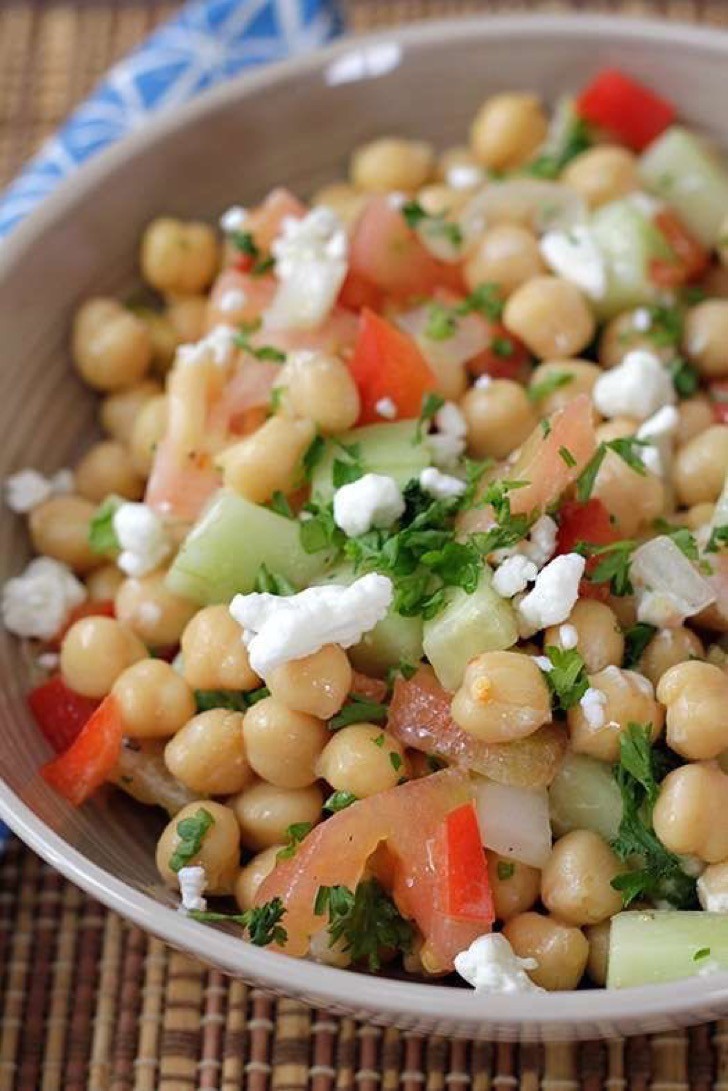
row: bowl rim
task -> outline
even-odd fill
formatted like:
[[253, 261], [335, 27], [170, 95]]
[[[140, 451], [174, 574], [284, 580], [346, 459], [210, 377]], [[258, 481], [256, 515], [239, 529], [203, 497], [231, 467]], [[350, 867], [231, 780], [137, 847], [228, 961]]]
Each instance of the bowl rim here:
[[[705, 1018], [728, 1008], [728, 973], [628, 989], [517, 995], [479, 995], [468, 989], [383, 978], [322, 965], [255, 947], [221, 930], [202, 925], [115, 877], [68, 844], [0, 779], [0, 816], [28, 846], [77, 886], [142, 929], [237, 976], [252, 978], [275, 992], [316, 998], [316, 1003], [383, 1021], [442, 1023], [446, 1028], [460, 1022], [470, 1034], [477, 1021], [485, 1032], [509, 1025], [533, 1033], [567, 1030], [586, 1023], [592, 1035], [627, 1032], [633, 1019], [636, 1032], [644, 1032], [646, 1020], [666, 1022], [692, 1011]], [[0, 254], [0, 282], [12, 276], [14, 267], [52, 225], [131, 156], [140, 154], [163, 134], [170, 135], [232, 99], [245, 100], [251, 93], [326, 69], [331, 62], [348, 53], [392, 42], [403, 47], [442, 46], [444, 40], [532, 38], [536, 29], [543, 40], [591, 37], [693, 47], [728, 58], [728, 33], [716, 27], [613, 16], [574, 14], [553, 15], [519, 14], [500, 16], [481, 15], [424, 21], [362, 35], [348, 35], [322, 49], [247, 72], [206, 91], [187, 104], [158, 114], [74, 171], [4, 242]]]

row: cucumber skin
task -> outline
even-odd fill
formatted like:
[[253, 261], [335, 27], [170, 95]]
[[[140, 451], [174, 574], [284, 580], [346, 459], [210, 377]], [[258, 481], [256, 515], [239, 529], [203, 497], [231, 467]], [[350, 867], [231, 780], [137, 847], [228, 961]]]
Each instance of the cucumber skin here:
[[640, 161], [640, 172], [648, 187], [672, 206], [695, 236], [707, 247], [715, 246], [728, 211], [728, 170], [702, 143], [698, 137], [684, 128], [673, 126], [652, 143], [643, 154]]
[[[611, 920], [607, 987], [616, 989], [669, 982], [710, 973], [715, 969], [728, 970], [728, 914], [673, 910], [653, 911], [620, 912]], [[710, 954], [696, 961], [694, 954], [709, 947]]]
[[592, 230], [607, 267], [607, 289], [603, 298], [594, 302], [599, 318], [610, 318], [624, 310], [656, 302], [659, 294], [658, 288], [649, 278], [650, 259], [669, 256], [669, 251], [659, 232], [641, 210], [625, 199], [611, 202], [596, 210], [591, 221]]
[[567, 756], [549, 788], [549, 797], [551, 820], [555, 836], [560, 837], [574, 829], [585, 829], [596, 833], [609, 843], [617, 837], [622, 814], [622, 803], [620, 790], [615, 781], [610, 766], [587, 756], [572, 753]]
[[183, 543], [164, 581], [171, 591], [202, 605], [229, 602], [236, 593], [252, 592], [257, 573], [262, 564], [285, 577], [299, 589], [306, 587], [321, 574], [327, 560], [326, 553], [307, 554], [300, 545], [298, 524], [268, 509], [250, 502], [232, 492], [221, 490], [212, 500]]
[[312, 478], [312, 496], [321, 501], [329, 501], [335, 492], [332, 478], [333, 464], [336, 459], [346, 460], [346, 456], [336, 444], [359, 445], [361, 462], [365, 471], [391, 476], [402, 489], [412, 478], [417, 478], [422, 470], [429, 466], [431, 461], [426, 445], [416, 441], [417, 421], [403, 421], [370, 425], [352, 430], [337, 437], [337, 443], [328, 441], [323, 457], [314, 470]]

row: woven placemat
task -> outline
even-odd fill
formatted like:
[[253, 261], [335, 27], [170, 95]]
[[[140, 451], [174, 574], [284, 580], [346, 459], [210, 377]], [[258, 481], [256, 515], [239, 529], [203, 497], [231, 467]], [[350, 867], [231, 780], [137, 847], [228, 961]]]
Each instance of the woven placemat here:
[[[0, 863], [0, 1091], [240, 1091], [507, 1091], [548, 1091], [646, 1089], [657, 1091], [728, 1091], [728, 1022], [621, 1042], [516, 1046], [449, 1041], [363, 1025], [285, 1000], [274, 1001], [239, 981], [231, 981], [145, 935], [74, 888], [15, 840]], [[0, 185], [6, 182], [112, 63], [180, 5], [166, 0], [0, 0]], [[428, 0], [349, 0], [345, 5], [350, 28], [362, 30], [417, 18], [472, 11], [583, 10], [699, 20], [728, 26], [728, 0]]]

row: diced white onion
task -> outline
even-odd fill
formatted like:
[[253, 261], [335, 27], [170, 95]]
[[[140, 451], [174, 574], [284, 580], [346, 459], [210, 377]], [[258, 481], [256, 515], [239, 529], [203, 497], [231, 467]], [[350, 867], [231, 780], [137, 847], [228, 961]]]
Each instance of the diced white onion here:
[[664, 597], [669, 600], [674, 617], [681, 620], [699, 613], [715, 600], [715, 595], [708, 582], [670, 538], [663, 534], [648, 541], [634, 551], [630, 568], [631, 578], [638, 597], [651, 593]]
[[548, 230], [567, 230], [577, 224], [586, 223], [587, 210], [583, 199], [572, 189], [559, 183], [533, 179], [517, 179], [498, 183], [491, 183], [476, 194], [467, 204], [460, 216], [460, 226], [466, 241], [476, 237], [487, 227], [503, 222], [518, 223], [531, 228], [539, 235]]
[[542, 868], [550, 855], [552, 844], [548, 796], [546, 788], [524, 788], [505, 785], [480, 777], [474, 777], [473, 782], [476, 807], [483, 845], [499, 854], [536, 868]]
[[477, 315], [465, 315], [457, 318], [455, 330], [451, 336], [440, 340], [429, 337], [426, 332], [432, 308], [426, 304], [400, 314], [397, 318], [397, 324], [415, 340], [426, 359], [434, 367], [457, 367], [472, 359], [485, 349], [489, 345], [490, 336], [485, 322]]

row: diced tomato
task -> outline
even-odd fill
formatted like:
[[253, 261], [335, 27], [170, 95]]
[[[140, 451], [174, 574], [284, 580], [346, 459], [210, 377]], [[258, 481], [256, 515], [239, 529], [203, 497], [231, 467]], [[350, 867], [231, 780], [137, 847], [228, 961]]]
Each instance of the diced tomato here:
[[[587, 395], [580, 395], [561, 410], [556, 411], [549, 419], [550, 431], [546, 435], [540, 423], [523, 445], [518, 459], [508, 470], [509, 480], [529, 482], [526, 486], [512, 491], [510, 495], [511, 511], [515, 514], [527, 514], [535, 511], [543, 513], [574, 483], [596, 450], [596, 443], [591, 402]], [[571, 457], [565, 461], [561, 449], [566, 449]]]
[[493, 378], [506, 379], [523, 383], [527, 382], [531, 372], [531, 356], [525, 344], [515, 336], [500, 322], [489, 323], [491, 340], [489, 346], [467, 364], [469, 372], [476, 376], [487, 374]]
[[67, 686], [60, 675], [55, 675], [31, 691], [27, 698], [29, 707], [42, 734], [56, 753], [61, 753], [70, 747], [99, 705], [98, 701], [76, 693]]
[[[620, 535], [610, 518], [607, 508], [599, 498], [592, 498], [585, 502], [569, 501], [562, 506], [559, 515], [559, 528], [557, 538], [557, 554], [572, 552], [578, 542], [583, 541], [595, 545], [607, 545], [619, 539]], [[606, 602], [609, 596], [609, 585], [592, 583], [585, 577], [580, 583], [580, 596]], [[585, 572], [589, 574], [599, 563], [599, 557], [588, 557]]]
[[116, 699], [109, 694], [101, 703], [88, 720], [68, 750], [41, 768], [41, 775], [56, 791], [75, 806], [80, 806], [108, 779], [118, 759], [124, 732], [123, 724]]
[[280, 370], [279, 364], [247, 358], [224, 388], [220, 397], [210, 410], [208, 421], [209, 430], [213, 433], [219, 432], [225, 435], [230, 431], [241, 432], [237, 424], [246, 413], [269, 405], [272, 387]]
[[388, 687], [385, 681], [381, 679], [371, 677], [357, 671], [353, 671], [352, 675], [351, 692], [361, 697], [380, 703], [384, 701], [388, 691]]
[[445, 819], [444, 834], [446, 869], [444, 877], [445, 895], [444, 903], [447, 914], [453, 918], [480, 921], [484, 926], [484, 931], [492, 925], [495, 915], [485, 853], [482, 843], [476, 812], [472, 803], [468, 803], [450, 813]]
[[674, 122], [676, 112], [673, 105], [639, 82], [617, 69], [603, 69], [577, 98], [576, 107], [578, 115], [588, 122], [607, 130], [635, 151], [641, 151]]
[[[233, 326], [255, 322], [271, 304], [276, 291], [276, 282], [272, 276], [256, 277], [235, 267], [222, 270], [212, 287], [207, 307], [206, 326], [208, 331], [221, 324]], [[237, 295], [241, 304], [234, 309], [230, 309], [230, 303]], [[220, 306], [226, 296], [225, 307]]]
[[115, 617], [115, 608], [113, 600], [86, 600], [72, 610], [67, 620], [61, 629], [48, 645], [49, 649], [57, 649], [70, 628], [75, 622], [84, 618], [96, 616]]
[[719, 380], [710, 384], [709, 389], [709, 395], [714, 418], [717, 423], [724, 424], [728, 423], [728, 380]]
[[362, 313], [358, 337], [349, 366], [358, 387], [361, 401], [360, 424], [382, 421], [376, 410], [376, 403], [384, 398], [391, 398], [397, 408], [397, 419], [417, 418], [420, 414], [424, 395], [435, 389], [436, 379], [413, 340], [386, 320], [366, 308]]
[[349, 271], [345, 279], [340, 292], [338, 301], [343, 307], [358, 312], [366, 307], [372, 310], [381, 311], [384, 304], [385, 296], [383, 292], [373, 284], [354, 272]]
[[710, 258], [708, 252], [686, 227], [676, 213], [671, 210], [665, 209], [658, 212], [654, 218], [655, 225], [660, 231], [674, 254], [674, 259], [653, 259], [650, 264], [650, 280], [660, 288], [674, 288], [699, 278], [708, 267]]
[[166, 436], [158, 445], [145, 495], [145, 502], [162, 515], [190, 522], [196, 519], [209, 499], [220, 485], [220, 474], [212, 467], [211, 460], [203, 456], [197, 462], [194, 458], [180, 459]]

